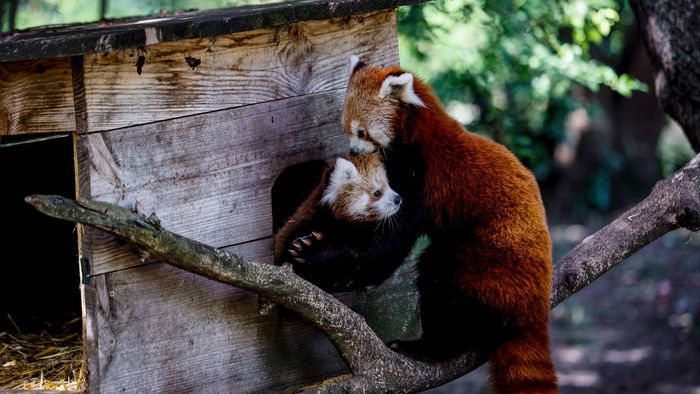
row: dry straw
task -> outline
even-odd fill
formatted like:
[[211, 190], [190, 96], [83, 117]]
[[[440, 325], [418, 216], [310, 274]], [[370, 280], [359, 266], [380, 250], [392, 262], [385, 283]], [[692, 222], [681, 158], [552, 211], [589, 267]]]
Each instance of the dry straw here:
[[84, 357], [81, 330], [81, 321], [79, 317], [67, 322], [58, 333], [51, 333], [47, 330], [30, 333], [23, 333], [17, 328], [17, 334], [11, 334], [7, 332], [0, 332], [0, 388], [69, 391], [84, 391], [85, 376], [83, 359]]

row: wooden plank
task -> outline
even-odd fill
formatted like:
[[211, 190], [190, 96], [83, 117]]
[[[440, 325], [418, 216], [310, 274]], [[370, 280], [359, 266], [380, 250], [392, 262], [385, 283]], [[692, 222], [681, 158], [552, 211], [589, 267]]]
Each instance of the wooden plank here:
[[[327, 338], [313, 326], [289, 311], [278, 307], [268, 316], [259, 316], [257, 298], [255, 294], [209, 280], [162, 263], [156, 263], [96, 276], [90, 279], [94, 305], [91, 311], [99, 336], [95, 336], [90, 344], [94, 347], [91, 377], [90, 392], [233, 392], [237, 393], [290, 391], [347, 372], [344, 364]], [[417, 295], [414, 284], [413, 260], [409, 260], [383, 285], [355, 293], [339, 294], [339, 298], [364, 315], [368, 323], [385, 341], [415, 339], [420, 335], [420, 324], [417, 320]], [[237, 250], [246, 257], [245, 251]]]
[[73, 97], [70, 60], [65, 58], [0, 64], [0, 135], [59, 132], [71, 132], [75, 130], [75, 117], [73, 107]]
[[161, 43], [134, 50], [119, 50], [84, 56], [84, 82], [87, 110], [87, 131], [92, 132], [112, 129], [290, 97], [344, 88], [346, 84], [349, 54], [357, 54], [376, 64], [389, 64], [398, 62], [395, 15], [392, 10], [358, 16], [300, 23], [275, 29], [256, 30], [208, 39], [195, 39], [171, 43]]
[[[339, 129], [340, 108], [343, 98], [343, 90], [334, 91], [275, 101], [108, 132], [83, 135], [78, 138], [79, 171], [89, 175], [80, 177], [80, 196], [128, 206], [138, 205], [145, 214], [156, 212], [164, 227], [169, 230], [216, 247], [223, 247], [272, 236], [271, 189], [275, 178], [285, 167], [307, 160], [332, 157], [347, 151], [347, 139]], [[141, 263], [130, 250], [103, 233], [88, 229], [84, 251], [90, 262], [91, 275], [127, 268]]]
[[96, 392], [94, 382], [100, 382], [100, 366], [99, 343], [98, 317], [102, 311], [98, 309], [100, 305], [98, 301], [98, 289], [104, 289], [104, 276], [92, 277], [80, 284], [82, 303], [83, 337], [86, 365], [88, 373], [86, 378], [87, 380], [87, 390], [90, 394]]
[[262, 316], [257, 313], [257, 299], [254, 294], [226, 285], [211, 281], [162, 263], [158, 263], [102, 275], [104, 281], [98, 282], [96, 314], [99, 333], [97, 347], [99, 354], [99, 380], [91, 380], [90, 392], [184, 393], [189, 392], [281, 392], [345, 372], [345, 367], [331, 343], [316, 329], [289, 312]]
[[128, 19], [74, 26], [39, 28], [0, 37], [0, 62], [5, 62], [54, 57], [65, 57], [123, 49], [142, 47], [157, 42], [176, 41], [193, 38], [205, 38], [258, 29], [276, 27], [309, 20], [343, 17], [398, 7], [404, 5], [422, 3], [428, 0], [304, 0], [299, 1], [196, 12], [184, 13], [180, 16], [157, 17], [138, 20]]
[[[92, 230], [108, 242], [115, 242], [114, 250], [119, 252], [118, 256], [117, 265], [111, 265], [103, 261], [96, 261], [93, 265], [98, 270], [90, 272], [88, 276], [93, 277], [99, 276], [105, 273], [153, 263], [158, 260], [149, 256], [145, 256], [134, 250], [123, 245], [120, 241], [116, 241], [107, 234], [98, 230]], [[268, 264], [273, 263], [273, 256], [272, 247], [273, 240], [271, 236], [265, 238], [241, 243], [221, 248], [224, 250], [241, 256], [251, 261]]]
[[[0, 394], [55, 394], [59, 391], [51, 390], [30, 390], [12, 389], [8, 389], [0, 388]], [[65, 391], [60, 391], [60, 394], [82, 394], [85, 392]]]

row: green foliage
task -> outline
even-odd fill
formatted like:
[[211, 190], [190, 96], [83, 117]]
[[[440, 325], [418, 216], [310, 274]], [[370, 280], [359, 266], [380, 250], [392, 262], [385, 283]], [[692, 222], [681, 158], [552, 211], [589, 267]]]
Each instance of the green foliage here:
[[[92, 0], [20, 0], [16, 18], [16, 29], [25, 29], [38, 26], [75, 23], [85, 23], [94, 22], [100, 19], [100, 1]], [[201, 10], [232, 7], [251, 4], [257, 4], [279, 2], [279, 0], [107, 0], [106, 19], [157, 15], [161, 13], [171, 13], [180, 11]], [[3, 32], [9, 29], [6, 15], [0, 23]], [[7, 4], [3, 9], [4, 13], [10, 12]], [[0, 6], [10, 3], [0, 0]]]
[[[92, 1], [87, 3], [83, 0], [27, 0], [19, 2], [16, 18], [16, 29], [23, 29], [43, 25], [52, 25], [70, 23], [82, 23], [91, 22], [99, 19], [99, 1]], [[6, 24], [3, 28], [10, 28]]]
[[563, 1], [541, 0], [435, 0], [425, 4], [401, 9], [399, 13], [399, 42], [402, 65], [430, 83], [445, 104], [449, 112], [473, 131], [489, 136], [509, 147], [541, 178], [546, 177], [552, 168], [553, 148], [564, 136], [564, 122], [568, 113], [582, 105], [576, 98], [576, 88], [582, 86], [594, 92], [604, 85], [627, 97], [635, 90], [643, 90], [645, 86], [627, 75], [617, 75], [611, 68], [591, 59], [590, 48], [604, 43], [609, 51], [621, 50], [621, 40], [618, 34], [610, 42], [604, 41], [611, 33], [620, 19], [620, 8], [616, 0], [567, 0]]
[[669, 124], [662, 130], [657, 147], [657, 153], [662, 177], [667, 177], [684, 166], [689, 161], [695, 156], [695, 152], [683, 131], [674, 121], [669, 120]]
[[198, 10], [203, 10], [234, 7], [243, 5], [269, 3], [279, 1], [271, 0], [118, 0], [120, 1], [111, 0], [107, 15], [108, 18], [119, 18], [136, 16], [141, 15], [149, 15], [156, 14], [164, 10], [170, 13], [179, 11]]

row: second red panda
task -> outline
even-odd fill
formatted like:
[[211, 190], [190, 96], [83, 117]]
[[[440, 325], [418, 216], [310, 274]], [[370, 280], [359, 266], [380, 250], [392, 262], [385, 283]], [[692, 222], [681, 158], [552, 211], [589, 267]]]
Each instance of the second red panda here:
[[326, 169], [318, 186], [297, 209], [274, 236], [274, 260], [277, 265], [289, 261], [297, 274], [324, 289], [334, 291], [379, 284], [388, 277], [408, 255], [418, 234], [417, 217], [408, 214], [416, 210], [405, 211], [403, 207], [415, 204], [413, 199], [403, 202], [401, 196], [390, 187], [381, 155], [377, 153], [355, 157], [337, 159], [333, 166]]

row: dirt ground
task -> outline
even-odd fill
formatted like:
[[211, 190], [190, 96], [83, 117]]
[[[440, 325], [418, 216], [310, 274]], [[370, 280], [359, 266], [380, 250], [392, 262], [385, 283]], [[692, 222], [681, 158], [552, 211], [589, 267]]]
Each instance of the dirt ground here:
[[[553, 352], [562, 393], [578, 394], [603, 393], [700, 394], [700, 233], [678, 230], [654, 242], [560, 305], [553, 310], [551, 329]], [[445, 386], [429, 391], [433, 394], [460, 393], [489, 393], [486, 367], [482, 367], [476, 371]], [[551, 228], [555, 251], [555, 261], [594, 230], [597, 226], [556, 226]]]

